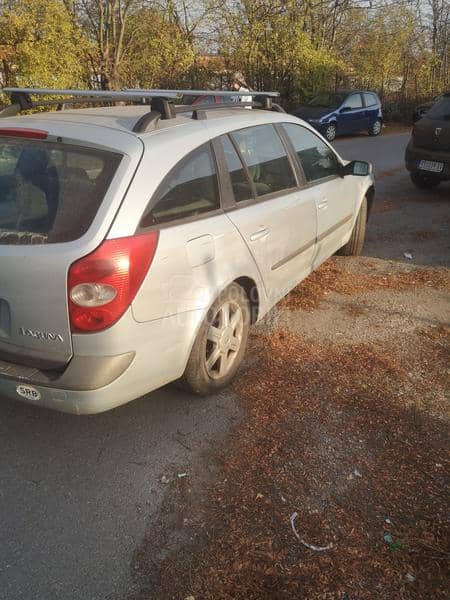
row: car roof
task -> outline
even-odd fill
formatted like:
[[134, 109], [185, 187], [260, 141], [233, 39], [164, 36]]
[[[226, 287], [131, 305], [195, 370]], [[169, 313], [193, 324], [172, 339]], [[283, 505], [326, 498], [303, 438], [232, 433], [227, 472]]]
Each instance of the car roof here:
[[150, 112], [149, 105], [134, 105], [132, 106], [122, 106], [100, 107], [36, 113], [31, 115], [2, 118], [0, 122], [1, 127], [15, 127], [46, 128], [54, 135], [63, 135], [66, 130], [79, 130], [81, 140], [86, 135], [87, 131], [95, 129], [108, 130], [113, 134], [112, 129], [119, 136], [123, 134], [144, 140], [152, 136], [159, 135], [164, 131], [177, 128], [177, 135], [193, 133], [201, 130], [213, 123], [222, 124], [219, 128], [225, 130], [231, 130], [245, 127], [254, 124], [274, 122], [280, 121], [280, 115], [284, 115], [286, 120], [290, 120], [287, 114], [258, 109], [249, 110], [244, 107], [231, 108], [227, 107], [206, 111], [206, 118], [197, 120], [191, 117], [193, 111], [188, 108], [186, 112], [177, 114], [175, 118], [158, 120], [157, 126], [145, 132], [134, 133], [133, 128], [142, 116]]
[[346, 95], [354, 93], [369, 93], [373, 94], [377, 96], [376, 92], [372, 91], [373, 90], [361, 89], [338, 89], [336, 93], [342, 94], [346, 94]]

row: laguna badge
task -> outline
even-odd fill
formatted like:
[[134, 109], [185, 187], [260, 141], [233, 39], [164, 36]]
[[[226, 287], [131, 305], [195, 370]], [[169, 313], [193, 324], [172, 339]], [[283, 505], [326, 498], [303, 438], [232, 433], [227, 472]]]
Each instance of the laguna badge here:
[[60, 334], [53, 332], [35, 330], [27, 329], [29, 328], [19, 327], [19, 334], [25, 336], [45, 341], [53, 341], [64, 342], [63, 338]]

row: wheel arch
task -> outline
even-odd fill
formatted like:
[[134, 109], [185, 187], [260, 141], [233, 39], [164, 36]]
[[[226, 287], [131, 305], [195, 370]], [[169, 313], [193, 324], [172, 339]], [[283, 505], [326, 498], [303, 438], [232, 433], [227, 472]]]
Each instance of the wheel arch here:
[[257, 284], [252, 278], [246, 276], [242, 276], [234, 280], [232, 283], [235, 283], [241, 286], [244, 290], [246, 294], [250, 304], [251, 316], [251, 324], [253, 324], [258, 320], [260, 312], [260, 296]]
[[373, 206], [375, 195], [375, 189], [374, 185], [371, 185], [367, 190], [365, 194], [365, 196], [367, 200], [367, 222], [368, 220]]
[[202, 309], [197, 324], [193, 330], [188, 349], [188, 353], [186, 359], [186, 363], [204, 320], [213, 304], [223, 291], [227, 289], [231, 284], [235, 283], [243, 289], [250, 303], [250, 309], [251, 325], [257, 321], [261, 314], [261, 294], [255, 279], [249, 276], [240, 276], [228, 281], [223, 287], [216, 289], [214, 295], [211, 296], [208, 306]]

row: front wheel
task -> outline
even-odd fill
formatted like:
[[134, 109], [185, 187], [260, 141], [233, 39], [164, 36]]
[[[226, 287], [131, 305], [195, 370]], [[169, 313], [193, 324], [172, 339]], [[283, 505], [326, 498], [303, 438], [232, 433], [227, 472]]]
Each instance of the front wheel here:
[[357, 256], [361, 254], [364, 245], [367, 217], [367, 199], [364, 198], [361, 205], [357, 218], [350, 237], [349, 241], [339, 250], [339, 254], [349, 256]]
[[334, 141], [336, 137], [336, 125], [333, 123], [331, 123], [326, 126], [324, 133], [324, 137], [330, 142]]
[[410, 176], [411, 180], [417, 188], [424, 189], [431, 189], [439, 185], [440, 181], [437, 177], [433, 177], [432, 175], [428, 175], [424, 173], [416, 171], [411, 171]]
[[381, 120], [378, 119], [370, 126], [369, 131], [369, 135], [372, 136], [379, 136], [382, 130], [382, 124]]
[[192, 349], [182, 381], [185, 387], [197, 394], [204, 395], [215, 392], [224, 387], [232, 380], [244, 358], [250, 326], [250, 305], [246, 294], [242, 287], [233, 283], [219, 295], [213, 304], [200, 328]]

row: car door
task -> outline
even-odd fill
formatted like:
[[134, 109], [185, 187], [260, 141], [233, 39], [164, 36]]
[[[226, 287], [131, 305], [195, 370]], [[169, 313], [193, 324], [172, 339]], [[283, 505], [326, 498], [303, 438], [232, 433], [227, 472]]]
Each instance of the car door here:
[[317, 267], [324, 260], [330, 256], [345, 243], [351, 230], [356, 206], [356, 191], [351, 177], [342, 178], [339, 174], [339, 159], [329, 145], [312, 131], [300, 125], [292, 123], [284, 123], [283, 127], [298, 157], [306, 182], [305, 191], [314, 202], [317, 214], [317, 233], [313, 261], [313, 268]]
[[235, 277], [237, 260], [246, 250], [245, 244], [221, 208], [219, 185], [213, 151], [210, 143], [206, 143], [186, 155], [167, 175], [149, 202], [140, 221], [139, 233], [156, 229], [159, 234], [158, 247], [150, 270], [142, 285], [141, 291], [136, 297], [133, 304], [133, 313], [136, 320], [142, 322], [207, 308], [222, 289]]
[[353, 93], [348, 96], [339, 110], [338, 125], [338, 131], [341, 133], [352, 133], [366, 128], [365, 115], [365, 109], [363, 105], [362, 98], [360, 93]]
[[273, 304], [310, 272], [313, 258], [317, 226], [317, 219], [314, 200], [300, 189], [294, 161], [272, 123], [243, 129], [221, 137], [218, 141], [229, 181], [231, 201], [226, 212], [244, 239], [259, 269], [269, 301]]
[[373, 124], [379, 117], [379, 104], [377, 96], [372, 93], [364, 92], [363, 96], [365, 107], [365, 118], [365, 128], [369, 129]]

